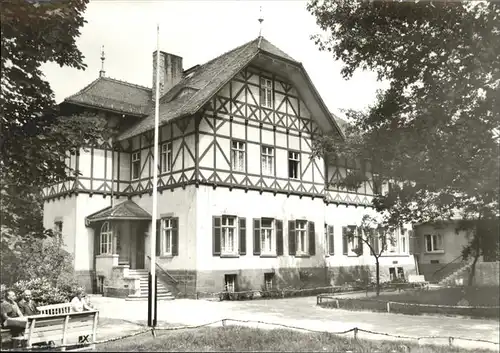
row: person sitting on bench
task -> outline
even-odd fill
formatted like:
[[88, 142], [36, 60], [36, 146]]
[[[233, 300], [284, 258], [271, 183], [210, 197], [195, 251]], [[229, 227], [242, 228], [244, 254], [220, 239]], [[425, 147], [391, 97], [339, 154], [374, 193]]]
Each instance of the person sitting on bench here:
[[19, 308], [23, 315], [26, 316], [38, 315], [39, 313], [36, 307], [35, 303], [32, 298], [32, 294], [30, 290], [25, 290], [23, 293], [23, 297], [18, 303]]
[[12, 290], [7, 290], [5, 294], [5, 300], [1, 304], [0, 310], [1, 316], [1, 320], [2, 328], [6, 328], [10, 329], [13, 337], [14, 337], [24, 334], [24, 328], [12, 326], [9, 325], [7, 321], [10, 318], [24, 317], [16, 302], [16, 293]]
[[83, 290], [78, 290], [75, 294], [74, 298], [70, 301], [72, 313], [73, 312], [80, 312], [92, 310], [94, 309], [86, 303], [85, 298], [86, 296]]

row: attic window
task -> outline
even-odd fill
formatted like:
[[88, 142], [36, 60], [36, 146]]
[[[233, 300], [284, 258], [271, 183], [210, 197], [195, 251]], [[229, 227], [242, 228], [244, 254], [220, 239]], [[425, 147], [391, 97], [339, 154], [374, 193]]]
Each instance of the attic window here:
[[271, 108], [273, 107], [273, 89], [272, 80], [262, 77], [261, 76], [260, 87], [260, 105], [264, 107]]

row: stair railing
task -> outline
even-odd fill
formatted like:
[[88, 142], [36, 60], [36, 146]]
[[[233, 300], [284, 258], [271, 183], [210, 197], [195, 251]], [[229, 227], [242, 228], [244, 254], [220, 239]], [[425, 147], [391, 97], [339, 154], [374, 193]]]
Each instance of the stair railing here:
[[[177, 280], [164, 269], [156, 262], [155, 263], [156, 267], [162, 271], [166, 276], [176, 284], [177, 284], [180, 282]], [[151, 261], [151, 257], [148, 255], [147, 254], [147, 258]]]
[[457, 259], [461, 259], [462, 257], [462, 255], [460, 255], [454, 259], [450, 262], [448, 263], [444, 266], [435, 271], [432, 275], [433, 278], [437, 273], [439, 273], [440, 272], [451, 264], [455, 262]]

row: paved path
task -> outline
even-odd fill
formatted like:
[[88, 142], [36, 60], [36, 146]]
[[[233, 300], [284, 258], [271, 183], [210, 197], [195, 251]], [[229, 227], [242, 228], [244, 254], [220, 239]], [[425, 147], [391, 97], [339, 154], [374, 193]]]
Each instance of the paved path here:
[[[159, 301], [158, 306], [158, 322], [182, 325], [197, 325], [224, 319], [229, 319], [261, 321], [305, 328], [313, 330], [336, 332], [348, 330], [355, 327], [362, 329], [395, 335], [416, 337], [429, 336], [461, 337], [499, 342], [499, 322], [495, 320], [485, 320], [455, 317], [433, 316], [422, 315], [416, 316], [397, 314], [366, 312], [357, 312], [338, 309], [326, 309], [316, 306], [316, 297], [266, 300], [242, 301], [228, 301], [218, 302], [202, 300], [178, 299], [171, 301]], [[126, 301], [122, 299], [94, 297], [91, 302], [99, 308], [101, 317], [122, 319], [145, 324], [147, 317], [147, 302]], [[453, 344], [466, 348], [487, 348], [498, 351], [498, 345], [460, 340], [454, 340]], [[420, 343], [448, 344], [448, 338], [444, 339], [422, 339]], [[391, 339], [386, 336], [360, 333], [359, 338], [380, 339]], [[259, 324], [258, 327], [267, 328], [265, 324]]]

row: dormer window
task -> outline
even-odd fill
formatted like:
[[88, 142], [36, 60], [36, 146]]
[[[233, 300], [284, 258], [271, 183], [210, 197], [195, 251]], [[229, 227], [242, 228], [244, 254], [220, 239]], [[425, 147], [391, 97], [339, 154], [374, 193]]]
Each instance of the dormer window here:
[[264, 107], [271, 108], [273, 107], [273, 89], [272, 80], [262, 77], [261, 78], [260, 85], [261, 83], [260, 92], [260, 105]]

